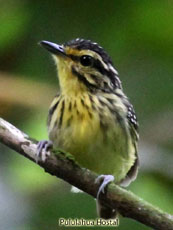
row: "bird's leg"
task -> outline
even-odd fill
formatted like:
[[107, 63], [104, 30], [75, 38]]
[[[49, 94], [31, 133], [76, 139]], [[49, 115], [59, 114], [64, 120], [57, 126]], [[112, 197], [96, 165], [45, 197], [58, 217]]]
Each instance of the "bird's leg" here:
[[40, 158], [42, 161], [45, 161], [47, 157], [48, 156], [49, 156], [48, 152], [47, 152], [51, 147], [52, 149], [53, 145], [52, 141], [46, 140], [42, 140], [38, 142], [37, 147], [37, 158], [36, 162], [38, 162]]
[[103, 205], [102, 204], [99, 198], [100, 194], [101, 193], [105, 193], [105, 189], [108, 184], [113, 181], [114, 181], [114, 176], [112, 175], [101, 175], [97, 177], [95, 182], [98, 183], [102, 181], [102, 182], [97, 193], [96, 199], [96, 203], [97, 211], [98, 215], [102, 218], [107, 219], [115, 218], [116, 214], [116, 211], [111, 209], [111, 208], [106, 207]]

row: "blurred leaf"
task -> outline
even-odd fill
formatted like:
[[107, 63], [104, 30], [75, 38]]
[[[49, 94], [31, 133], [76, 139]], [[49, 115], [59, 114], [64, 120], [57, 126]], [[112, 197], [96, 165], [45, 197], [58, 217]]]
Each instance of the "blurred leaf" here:
[[27, 24], [29, 23], [29, 19], [30, 19], [28, 11], [24, 4], [21, 4], [21, 1], [4, 1], [0, 8], [0, 48], [1, 52], [5, 51], [9, 45], [11, 46], [15, 44], [16, 44], [17, 40], [20, 40], [24, 33], [27, 29]]
[[12, 176], [8, 180], [11, 181], [11, 185], [16, 191], [20, 191], [26, 195], [34, 194], [45, 191], [47, 189], [52, 185], [58, 183], [59, 181], [57, 178], [53, 177], [49, 174], [45, 173], [43, 169], [32, 162], [26, 159], [21, 156], [14, 156], [13, 158], [13, 162], [11, 162], [10, 167], [8, 171]]

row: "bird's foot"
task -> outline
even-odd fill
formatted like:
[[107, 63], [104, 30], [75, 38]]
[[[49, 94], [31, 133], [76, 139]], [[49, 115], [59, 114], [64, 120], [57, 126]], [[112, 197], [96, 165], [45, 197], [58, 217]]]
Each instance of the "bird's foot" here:
[[99, 199], [100, 193], [102, 193], [100, 192], [105, 193], [105, 189], [108, 184], [113, 181], [114, 181], [114, 176], [112, 175], [101, 175], [97, 177], [95, 183], [103, 182], [101, 183], [103, 184], [101, 184], [97, 193], [97, 199]]
[[39, 160], [40, 160], [44, 162], [46, 159], [50, 154], [50, 152], [48, 152], [49, 149], [53, 147], [53, 145], [52, 141], [46, 140], [42, 140], [38, 142], [37, 147], [37, 158], [36, 160], [37, 164]]
[[99, 197], [101, 193], [105, 193], [105, 189], [108, 184], [113, 181], [114, 181], [114, 176], [112, 175], [101, 175], [97, 177], [95, 182], [98, 183], [102, 182], [98, 190], [96, 198], [96, 202], [97, 212], [100, 217], [106, 219], [115, 218], [116, 214], [115, 210], [109, 209], [111, 208], [106, 207], [103, 205], [102, 204], [99, 198]]

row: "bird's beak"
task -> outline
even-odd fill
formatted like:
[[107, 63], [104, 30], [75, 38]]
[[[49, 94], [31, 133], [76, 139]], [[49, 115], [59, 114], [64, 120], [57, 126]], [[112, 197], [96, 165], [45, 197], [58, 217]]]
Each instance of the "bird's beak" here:
[[62, 56], [66, 56], [65, 50], [64, 50], [63, 46], [47, 41], [41, 41], [39, 44], [53, 54], [60, 56], [60, 55]]

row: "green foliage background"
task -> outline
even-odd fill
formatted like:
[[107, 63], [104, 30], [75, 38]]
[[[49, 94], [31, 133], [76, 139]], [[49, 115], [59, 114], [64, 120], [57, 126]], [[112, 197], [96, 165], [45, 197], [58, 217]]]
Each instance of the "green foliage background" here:
[[[173, 50], [173, 2], [169, 0], [164, 1], [160, 0], [126, 1], [114, 0], [92, 0], [84, 1], [80, 0], [68, 1], [59, 0], [55, 1], [27, 0], [0, 0], [0, 112], [0, 116], [8, 120], [27, 133], [37, 139], [47, 139], [46, 124], [47, 111], [51, 101], [57, 90], [58, 84], [55, 67], [49, 54], [36, 44], [41, 40], [46, 40], [58, 43], [62, 43], [73, 38], [80, 37], [93, 40], [97, 42], [106, 49], [112, 58], [120, 74], [124, 89], [136, 109], [140, 125], [140, 146], [139, 150], [141, 166], [137, 180], [128, 188], [141, 197], [168, 212], [173, 213], [173, 159], [172, 152], [173, 126], [172, 122], [173, 106], [172, 54]], [[58, 226], [58, 217], [73, 218], [82, 218], [89, 219], [96, 218], [95, 201], [86, 194], [70, 194], [70, 185], [47, 174], [35, 164], [14, 153], [0, 144], [0, 203], [0, 229], [26, 230], [45, 229], [64, 229]], [[150, 228], [129, 219], [121, 218], [120, 225], [117, 229], [127, 229], [144, 230]]]

